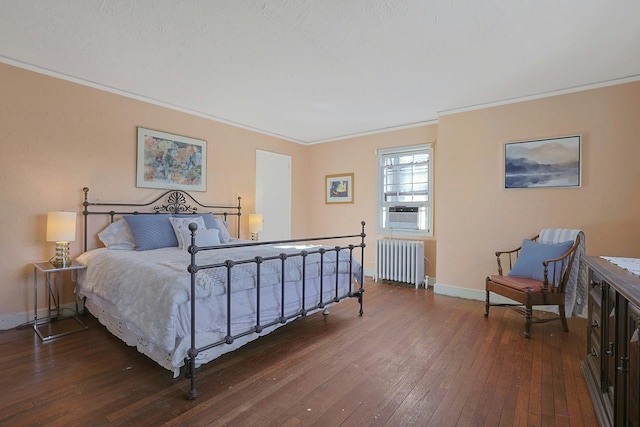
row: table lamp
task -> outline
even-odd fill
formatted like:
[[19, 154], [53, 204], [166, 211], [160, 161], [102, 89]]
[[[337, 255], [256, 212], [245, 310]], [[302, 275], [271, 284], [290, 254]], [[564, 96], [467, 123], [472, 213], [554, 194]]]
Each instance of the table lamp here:
[[49, 212], [47, 215], [47, 227], [46, 238], [47, 242], [56, 242], [56, 255], [49, 260], [56, 267], [66, 267], [70, 265], [71, 261], [69, 255], [69, 242], [75, 241], [76, 237], [76, 222], [77, 214], [74, 212]]
[[258, 241], [259, 239], [259, 234], [263, 229], [263, 218], [262, 214], [249, 214], [249, 227], [251, 234], [251, 240]]

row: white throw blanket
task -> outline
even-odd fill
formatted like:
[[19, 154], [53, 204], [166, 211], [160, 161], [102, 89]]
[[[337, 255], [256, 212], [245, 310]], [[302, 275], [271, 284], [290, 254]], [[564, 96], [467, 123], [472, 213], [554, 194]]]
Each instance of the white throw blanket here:
[[[540, 231], [539, 243], [552, 244], [565, 242], [570, 240], [574, 241], [579, 234], [581, 240], [574, 258], [570, 275], [566, 288], [565, 307], [566, 317], [574, 316], [585, 317], [585, 310], [587, 302], [587, 274], [586, 269], [580, 261], [582, 256], [585, 256], [586, 245], [584, 233], [580, 230], [574, 229], [544, 229]], [[551, 311], [557, 312], [557, 307], [547, 307]]]

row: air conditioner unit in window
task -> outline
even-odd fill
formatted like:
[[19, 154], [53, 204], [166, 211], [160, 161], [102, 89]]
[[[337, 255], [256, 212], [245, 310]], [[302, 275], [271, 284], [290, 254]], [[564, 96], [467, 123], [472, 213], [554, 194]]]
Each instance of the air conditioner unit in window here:
[[393, 229], [416, 230], [418, 229], [418, 207], [398, 206], [393, 206], [389, 208], [387, 227]]

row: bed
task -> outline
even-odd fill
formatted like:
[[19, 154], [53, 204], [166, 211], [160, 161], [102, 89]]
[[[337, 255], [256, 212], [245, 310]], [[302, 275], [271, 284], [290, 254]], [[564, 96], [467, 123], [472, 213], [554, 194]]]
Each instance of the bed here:
[[[146, 203], [110, 203], [89, 201], [89, 188], [84, 188], [83, 214], [84, 218], [84, 253], [76, 259], [88, 268], [78, 276], [78, 294], [85, 299], [85, 306], [109, 331], [177, 376], [182, 369], [190, 382], [189, 399], [196, 398], [195, 376], [197, 367], [264, 335], [296, 319], [320, 311], [328, 315], [327, 306], [354, 297], [359, 303], [358, 315], [363, 315], [363, 262], [365, 243], [364, 221], [359, 234], [264, 242], [240, 240], [241, 197], [235, 205], [204, 205], [184, 190], [171, 190]], [[99, 232], [92, 242], [88, 241], [93, 229]], [[92, 224], [93, 218], [103, 217], [104, 223]]]

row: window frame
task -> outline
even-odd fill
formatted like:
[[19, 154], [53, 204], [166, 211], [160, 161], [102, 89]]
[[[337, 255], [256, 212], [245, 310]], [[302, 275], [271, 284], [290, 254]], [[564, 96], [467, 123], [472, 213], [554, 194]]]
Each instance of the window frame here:
[[[417, 145], [379, 149], [376, 152], [377, 170], [377, 203], [376, 207], [377, 211], [376, 215], [377, 219], [377, 234], [428, 237], [433, 237], [433, 147], [433, 143], [427, 143]], [[424, 207], [426, 218], [426, 230], [411, 230], [386, 227], [383, 221], [385, 209], [395, 204], [390, 202], [384, 202], [384, 158], [392, 155], [396, 155], [400, 156], [414, 154], [418, 152], [428, 154], [427, 169], [428, 178], [427, 187], [427, 201], [419, 202], [397, 202], [395, 205]]]

